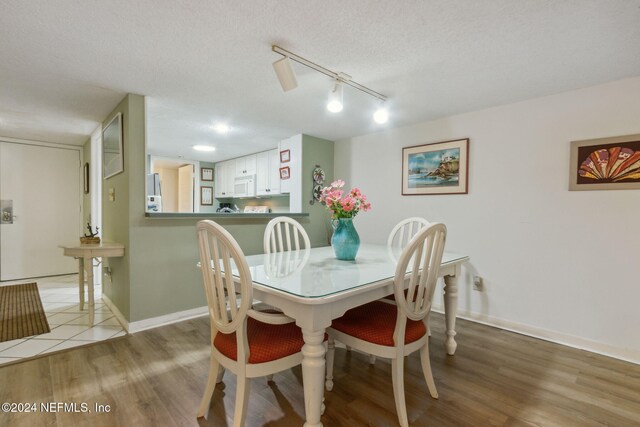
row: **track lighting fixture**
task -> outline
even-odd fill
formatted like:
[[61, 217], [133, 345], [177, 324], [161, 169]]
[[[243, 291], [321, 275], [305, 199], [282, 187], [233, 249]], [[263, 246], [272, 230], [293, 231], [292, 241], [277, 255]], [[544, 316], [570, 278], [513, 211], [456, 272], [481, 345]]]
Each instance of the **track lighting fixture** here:
[[283, 55], [283, 58], [273, 63], [274, 69], [284, 91], [288, 91], [297, 87], [297, 83], [294, 72], [291, 66], [290, 60], [297, 62], [334, 79], [334, 84], [329, 94], [329, 99], [327, 105], [327, 109], [331, 112], [336, 113], [343, 110], [343, 83], [370, 95], [382, 102], [380, 106], [374, 115], [374, 120], [378, 123], [382, 124], [388, 121], [389, 114], [384, 104], [387, 99], [387, 97], [353, 81], [349, 75], [332, 71], [284, 49], [276, 45], [272, 45], [272, 50], [277, 53]]
[[287, 56], [273, 63], [273, 66], [282, 88], [286, 92], [293, 89], [297, 88], [297, 82], [295, 73], [292, 67], [288, 56]]
[[340, 81], [336, 79], [333, 86], [332, 90], [329, 92], [329, 96], [327, 106], [327, 110], [333, 113], [337, 113], [343, 111], [343, 89], [342, 85]]

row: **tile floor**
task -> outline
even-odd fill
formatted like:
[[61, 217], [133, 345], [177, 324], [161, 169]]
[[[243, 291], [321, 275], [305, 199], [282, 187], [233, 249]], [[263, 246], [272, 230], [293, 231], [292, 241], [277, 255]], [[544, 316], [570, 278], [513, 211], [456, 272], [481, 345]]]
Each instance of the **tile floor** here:
[[[41, 300], [44, 308], [51, 331], [50, 333], [38, 335], [10, 341], [0, 342], [0, 366], [7, 363], [37, 355], [84, 345], [93, 342], [105, 340], [125, 335], [125, 331], [111, 311], [102, 301], [101, 286], [95, 286], [95, 313], [94, 326], [90, 328], [87, 323], [88, 319], [87, 303], [83, 311], [79, 309], [78, 275], [70, 275], [32, 279], [0, 283], [0, 286], [32, 282], [37, 282]], [[85, 288], [85, 301], [87, 298], [87, 292]]]

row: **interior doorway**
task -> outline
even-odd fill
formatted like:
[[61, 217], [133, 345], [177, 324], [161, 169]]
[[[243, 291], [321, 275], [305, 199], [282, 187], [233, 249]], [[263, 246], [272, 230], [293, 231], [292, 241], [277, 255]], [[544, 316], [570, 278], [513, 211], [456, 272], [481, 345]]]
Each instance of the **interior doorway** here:
[[195, 172], [198, 168], [198, 162], [181, 159], [175, 159], [151, 156], [150, 161], [150, 174], [157, 174], [161, 198], [161, 212], [175, 212], [188, 213], [199, 212], [199, 205], [196, 190], [199, 186], [199, 178]]

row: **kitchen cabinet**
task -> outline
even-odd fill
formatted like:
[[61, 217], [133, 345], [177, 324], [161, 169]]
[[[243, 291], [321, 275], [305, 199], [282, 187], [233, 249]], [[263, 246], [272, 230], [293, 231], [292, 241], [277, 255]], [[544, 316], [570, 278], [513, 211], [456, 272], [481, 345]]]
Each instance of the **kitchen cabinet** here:
[[280, 166], [280, 162], [278, 149], [276, 149], [256, 154], [256, 195], [259, 196], [280, 195], [280, 174], [279, 170]]
[[234, 186], [236, 170], [236, 164], [234, 159], [229, 161], [222, 162], [215, 164], [215, 180], [214, 184], [215, 190], [215, 198], [229, 198], [234, 196]]
[[235, 159], [235, 177], [243, 177], [257, 174], [256, 173], [256, 169], [257, 155], [253, 154]]

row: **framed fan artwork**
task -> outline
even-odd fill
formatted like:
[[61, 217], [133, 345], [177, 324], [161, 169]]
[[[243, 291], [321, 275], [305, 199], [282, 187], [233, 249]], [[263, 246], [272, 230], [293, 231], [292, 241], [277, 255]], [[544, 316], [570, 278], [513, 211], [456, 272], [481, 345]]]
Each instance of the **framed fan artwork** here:
[[631, 135], [605, 138], [575, 141], [571, 141], [570, 166], [570, 180], [569, 191], [592, 190], [640, 189], [640, 134]]

